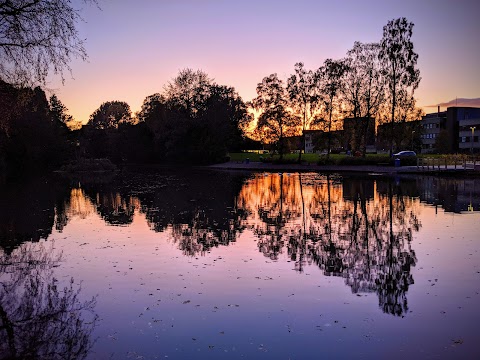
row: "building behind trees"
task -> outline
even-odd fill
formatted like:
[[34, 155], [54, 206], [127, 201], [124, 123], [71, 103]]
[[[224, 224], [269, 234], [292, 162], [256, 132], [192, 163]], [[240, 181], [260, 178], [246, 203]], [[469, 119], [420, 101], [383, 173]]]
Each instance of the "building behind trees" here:
[[480, 108], [468, 107], [448, 107], [446, 111], [427, 114], [422, 119], [422, 153], [458, 153], [456, 152], [467, 153], [472, 152], [476, 153], [480, 152], [480, 143], [479, 139], [480, 129]]

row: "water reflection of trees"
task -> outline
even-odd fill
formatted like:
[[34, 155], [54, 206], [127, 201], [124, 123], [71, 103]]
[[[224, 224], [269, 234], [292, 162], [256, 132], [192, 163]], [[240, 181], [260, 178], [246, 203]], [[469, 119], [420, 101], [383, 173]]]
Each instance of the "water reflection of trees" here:
[[326, 276], [342, 276], [354, 293], [363, 292], [376, 292], [379, 298], [380, 306], [384, 312], [399, 315], [404, 314], [408, 309], [406, 293], [413, 280], [410, 270], [416, 263], [415, 253], [411, 247], [412, 233], [421, 227], [418, 217], [419, 200], [402, 195], [402, 187], [386, 181], [386, 192], [374, 191], [376, 181], [369, 179], [340, 179], [333, 176], [272, 174], [257, 176], [247, 182], [238, 197], [237, 206], [251, 214], [246, 222], [257, 236], [259, 250], [271, 259], [278, 259], [279, 254], [286, 248], [288, 256], [295, 264], [295, 269], [302, 272], [307, 264], [315, 264], [323, 270]]
[[37, 178], [25, 183], [13, 184], [8, 186], [0, 187], [0, 247], [8, 253], [12, 251], [26, 241], [31, 241], [36, 242], [42, 239], [46, 239], [51, 234], [54, 224], [66, 223], [65, 201], [68, 197], [68, 187], [63, 183], [44, 178]]
[[235, 241], [243, 228], [242, 221], [246, 216], [242, 210], [235, 207], [235, 200], [243, 183], [244, 176], [218, 172], [202, 172], [198, 174], [183, 174], [168, 178], [163, 185], [151, 193], [142, 192], [138, 194], [142, 206], [141, 210], [145, 213], [148, 223], [153, 230], [170, 232], [173, 241], [178, 244], [179, 249], [186, 255], [193, 256], [204, 253], [215, 247], [228, 245]]
[[385, 179], [340, 177], [331, 175], [305, 174], [258, 174], [254, 175], [224, 172], [197, 171], [191, 170], [185, 171], [178, 170], [155, 173], [125, 173], [110, 182], [77, 183], [73, 186], [57, 181], [42, 179], [18, 186], [0, 189], [0, 246], [3, 250], [2, 267], [7, 263], [5, 258], [23, 249], [24, 244], [48, 238], [53, 226], [61, 232], [73, 217], [85, 218], [96, 212], [110, 225], [130, 225], [136, 212], [143, 213], [151, 229], [158, 232], [165, 232], [185, 255], [196, 256], [217, 247], [232, 244], [247, 226], [256, 235], [258, 250], [270, 259], [277, 260], [284, 254], [293, 262], [296, 270], [302, 273], [309, 264], [319, 267], [325, 275], [342, 277], [353, 293], [372, 292], [378, 295], [380, 306], [387, 313], [402, 315], [408, 310], [406, 294], [413, 281], [411, 270], [417, 260], [411, 245], [413, 233], [421, 227], [418, 217], [420, 201], [441, 205], [455, 212], [480, 205], [478, 179], [446, 179], [429, 177], [391, 180]]
[[242, 220], [245, 216], [240, 209], [235, 208], [235, 199], [242, 185], [244, 177], [227, 173], [187, 171], [176, 170], [175, 172], [167, 171], [160, 173], [130, 173], [108, 184], [100, 184], [84, 185], [81, 196], [88, 198], [97, 212], [110, 225], [128, 225], [132, 222], [136, 210], [144, 214], [151, 229], [157, 232], [167, 232], [178, 247], [185, 255], [194, 256], [208, 251], [212, 248], [229, 244], [235, 241], [242, 228]]
[[61, 259], [61, 254], [54, 254], [53, 247], [47, 248], [42, 244], [26, 243], [21, 245], [9, 254], [0, 250], [0, 359], [82, 359], [86, 357], [93, 344], [91, 334], [97, 320], [94, 310], [96, 300], [80, 301], [81, 288], [75, 285], [73, 279], [66, 286], [61, 287], [53, 275], [53, 268], [57, 267]]

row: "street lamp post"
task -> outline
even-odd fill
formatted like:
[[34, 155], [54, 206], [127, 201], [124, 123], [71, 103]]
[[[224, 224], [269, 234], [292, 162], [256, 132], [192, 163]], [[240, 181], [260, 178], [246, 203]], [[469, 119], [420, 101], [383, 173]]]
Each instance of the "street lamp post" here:
[[411, 134], [411, 149], [414, 150], [413, 147], [414, 147], [413, 144], [415, 130], [413, 130]]
[[476, 128], [477, 127], [473, 126], [471, 127], [470, 128], [472, 133], [471, 140], [471, 153], [473, 156], [473, 146], [474, 136], [474, 132]]

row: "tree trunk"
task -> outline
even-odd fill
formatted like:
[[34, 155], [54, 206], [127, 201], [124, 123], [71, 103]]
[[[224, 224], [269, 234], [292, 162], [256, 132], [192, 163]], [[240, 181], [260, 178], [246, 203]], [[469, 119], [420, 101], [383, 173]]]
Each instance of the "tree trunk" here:
[[306, 120], [306, 105], [304, 105], [304, 112], [303, 123], [301, 139], [301, 147], [299, 150], [298, 164], [299, 163], [301, 163], [302, 150], [303, 152], [305, 148], [305, 138]]
[[396, 75], [395, 66], [393, 66], [393, 79], [392, 100], [391, 120], [390, 135], [390, 148], [389, 155], [392, 156], [393, 154], [393, 144], [394, 128], [393, 130], [395, 119], [396, 99], [396, 84], [397, 80]]
[[333, 97], [331, 97], [330, 100], [329, 119], [328, 126], [327, 145], [327, 160], [329, 159], [331, 148], [331, 131], [332, 119], [333, 101]]
[[368, 135], [368, 129], [370, 120], [370, 116], [368, 113], [366, 120], [364, 125], [363, 123], [362, 130], [363, 131], [362, 136], [363, 141], [362, 148], [362, 157], [365, 158], [366, 156], [366, 151]]
[[284, 141], [283, 132], [281, 128], [280, 132], [279, 143], [279, 147], [280, 163], [283, 159], [284, 143]]

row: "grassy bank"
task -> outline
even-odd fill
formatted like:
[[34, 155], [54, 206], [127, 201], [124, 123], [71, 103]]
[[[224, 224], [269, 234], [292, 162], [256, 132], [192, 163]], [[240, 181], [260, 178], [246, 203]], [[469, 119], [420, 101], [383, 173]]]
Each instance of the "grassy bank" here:
[[[345, 165], [352, 166], [359, 165], [385, 165], [394, 166], [394, 159], [387, 154], [367, 154], [365, 158], [349, 156], [345, 154], [331, 154], [327, 160], [326, 155], [310, 154], [302, 154], [302, 162], [306, 163], [322, 165], [336, 165], [340, 166]], [[466, 161], [473, 161], [473, 156], [466, 154], [418, 154], [418, 159], [420, 159], [420, 164], [441, 165], [446, 165], [461, 164]], [[229, 153], [230, 160], [236, 162], [245, 162], [247, 159], [252, 162], [266, 162], [279, 163], [280, 159], [279, 155], [262, 154], [243, 152], [241, 153]], [[417, 156], [410, 158], [405, 158], [401, 159], [401, 166], [413, 166], [417, 165]], [[285, 154], [282, 163], [296, 163], [298, 159], [298, 154]], [[474, 160], [480, 163], [480, 156], [476, 155]]]
[[[324, 165], [365, 165], [386, 164], [392, 161], [391, 160], [388, 155], [382, 154], [367, 154], [366, 158], [348, 156], [344, 154], [330, 154], [328, 160], [325, 155], [311, 154], [302, 154], [302, 162]], [[254, 162], [279, 162], [281, 156], [277, 155], [250, 153], [230, 153], [229, 155], [231, 161], [240, 162], [244, 162], [247, 160]], [[298, 159], [298, 154], [284, 154], [282, 163], [296, 163]]]
[[[254, 153], [243, 152], [241, 153], [230, 153], [229, 155], [231, 161], [242, 162], [247, 160], [245, 159], [249, 159], [249, 161], [258, 162], [262, 161], [269, 162], [274, 162], [279, 161], [280, 157], [279, 155], [262, 154]], [[319, 159], [319, 154], [302, 154], [302, 161], [310, 163], [317, 163]], [[289, 162], [294, 162], [298, 160], [298, 154], [286, 154], [283, 156], [283, 160], [288, 163]]]

